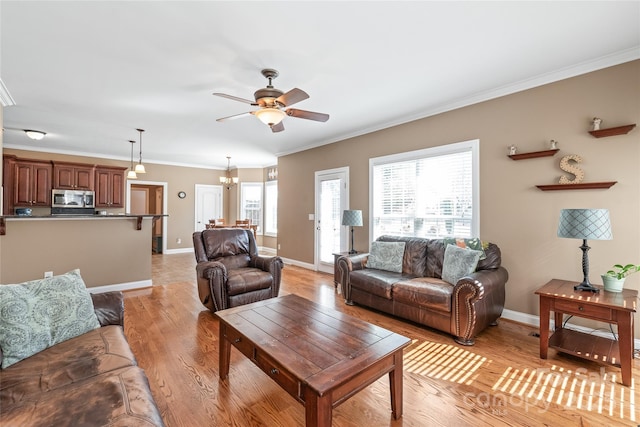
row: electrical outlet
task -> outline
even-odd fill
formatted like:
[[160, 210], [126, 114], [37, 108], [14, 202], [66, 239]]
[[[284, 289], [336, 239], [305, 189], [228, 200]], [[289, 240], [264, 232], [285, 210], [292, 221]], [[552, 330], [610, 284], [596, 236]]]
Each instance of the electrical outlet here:
[[281, 245], [279, 243], [277, 246], [278, 251], [279, 250], [281, 249]]
[[44, 278], [48, 278], [53, 277], [53, 271], [48, 271], [44, 272]]
[[181, 244], [181, 238], [177, 238], [176, 241], [177, 244]]

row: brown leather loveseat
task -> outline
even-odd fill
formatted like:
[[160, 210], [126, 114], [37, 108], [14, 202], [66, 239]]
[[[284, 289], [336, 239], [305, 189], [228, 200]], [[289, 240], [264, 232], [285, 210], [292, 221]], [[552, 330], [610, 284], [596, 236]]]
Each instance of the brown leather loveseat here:
[[[165, 426], [150, 391], [148, 381], [143, 370], [139, 367], [123, 333], [124, 311], [123, 296], [121, 292], [108, 292], [91, 295], [96, 315], [101, 327], [54, 345], [12, 365], [0, 370], [0, 426]], [[0, 363], [3, 358], [0, 350]]]
[[446, 245], [444, 239], [434, 239], [388, 236], [381, 236], [376, 242], [404, 242], [404, 252], [401, 256], [401, 273], [366, 267], [369, 253], [339, 257], [338, 262], [339, 277], [346, 303], [350, 305], [355, 303], [403, 318], [453, 335], [456, 342], [465, 345], [473, 345], [476, 335], [490, 325], [495, 325], [503, 310], [505, 298], [505, 285], [508, 279], [507, 270], [501, 266], [501, 252], [496, 244], [484, 243], [484, 259], [479, 260], [474, 271], [451, 283], [442, 279]]

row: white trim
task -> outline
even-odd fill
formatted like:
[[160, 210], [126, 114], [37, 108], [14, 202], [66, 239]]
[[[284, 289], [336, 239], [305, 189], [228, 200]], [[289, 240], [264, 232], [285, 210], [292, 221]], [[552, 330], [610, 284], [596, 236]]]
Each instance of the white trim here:
[[[536, 327], [540, 327], [540, 320], [539, 316], [519, 312], [506, 309], [503, 309], [502, 318], [516, 322]], [[571, 324], [566, 324], [565, 327], [569, 329], [590, 334], [601, 337], [611, 339], [615, 339], [612, 333], [582, 326]], [[634, 349], [636, 350], [640, 349], [640, 339], [634, 339]], [[553, 316], [550, 316], [550, 330], [553, 330], [555, 326]]]
[[122, 291], [152, 287], [153, 286], [152, 279], [139, 281], [109, 285], [86, 288], [91, 293], [100, 293], [114, 291]]
[[163, 251], [163, 254], [168, 254], [166, 255], [174, 254], [185, 253], [189, 253], [194, 251], [193, 247], [188, 247], [188, 248], [168, 249]]
[[3, 107], [7, 107], [16, 105], [15, 101], [12, 97], [4, 83], [0, 77], [0, 103]]
[[[125, 211], [130, 212], [130, 193], [132, 184], [163, 186], [163, 204], [162, 215], [168, 215], [168, 182], [152, 181], [144, 181], [132, 180], [126, 179], [126, 192]], [[167, 249], [167, 235], [168, 222], [167, 217], [164, 217], [162, 223], [162, 253], [165, 253]]]
[[282, 258], [282, 259], [286, 266], [286, 264], [288, 264], [296, 266], [307, 269], [313, 271], [317, 271], [315, 265], [291, 259], [286, 258]]
[[277, 255], [277, 251], [276, 249], [260, 246], [258, 248], [258, 252], [261, 254], [268, 256], [275, 256]]

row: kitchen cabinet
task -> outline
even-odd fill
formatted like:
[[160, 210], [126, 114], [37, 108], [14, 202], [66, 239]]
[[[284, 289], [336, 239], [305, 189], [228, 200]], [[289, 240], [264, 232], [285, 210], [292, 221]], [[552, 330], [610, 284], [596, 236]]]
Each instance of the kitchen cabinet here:
[[6, 196], [9, 204], [6, 205], [6, 212], [11, 214], [14, 207], [27, 207], [40, 206], [49, 207], [51, 203], [52, 175], [52, 166], [50, 162], [45, 162], [33, 160], [19, 160], [14, 158], [5, 160], [5, 167], [9, 169], [7, 175], [11, 181], [7, 184], [8, 194]]
[[95, 194], [96, 208], [101, 207], [109, 208], [124, 207], [124, 181], [125, 183], [124, 173], [127, 168], [123, 167], [114, 167], [98, 166], [95, 170]]
[[61, 162], [54, 162], [53, 167], [54, 178], [53, 181], [53, 188], [60, 189], [89, 190], [94, 190], [94, 181], [95, 167], [92, 165]]

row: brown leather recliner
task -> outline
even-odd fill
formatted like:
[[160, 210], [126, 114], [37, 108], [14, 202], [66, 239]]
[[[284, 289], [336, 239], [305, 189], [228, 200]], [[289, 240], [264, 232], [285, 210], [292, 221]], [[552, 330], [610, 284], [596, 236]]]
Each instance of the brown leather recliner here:
[[221, 229], [210, 229], [193, 233], [194, 250], [197, 263], [196, 268], [198, 291], [201, 302], [213, 312], [254, 302], [278, 296], [280, 286], [283, 263], [280, 257], [264, 257], [258, 255], [257, 247], [252, 231], [238, 228], [223, 228]]

